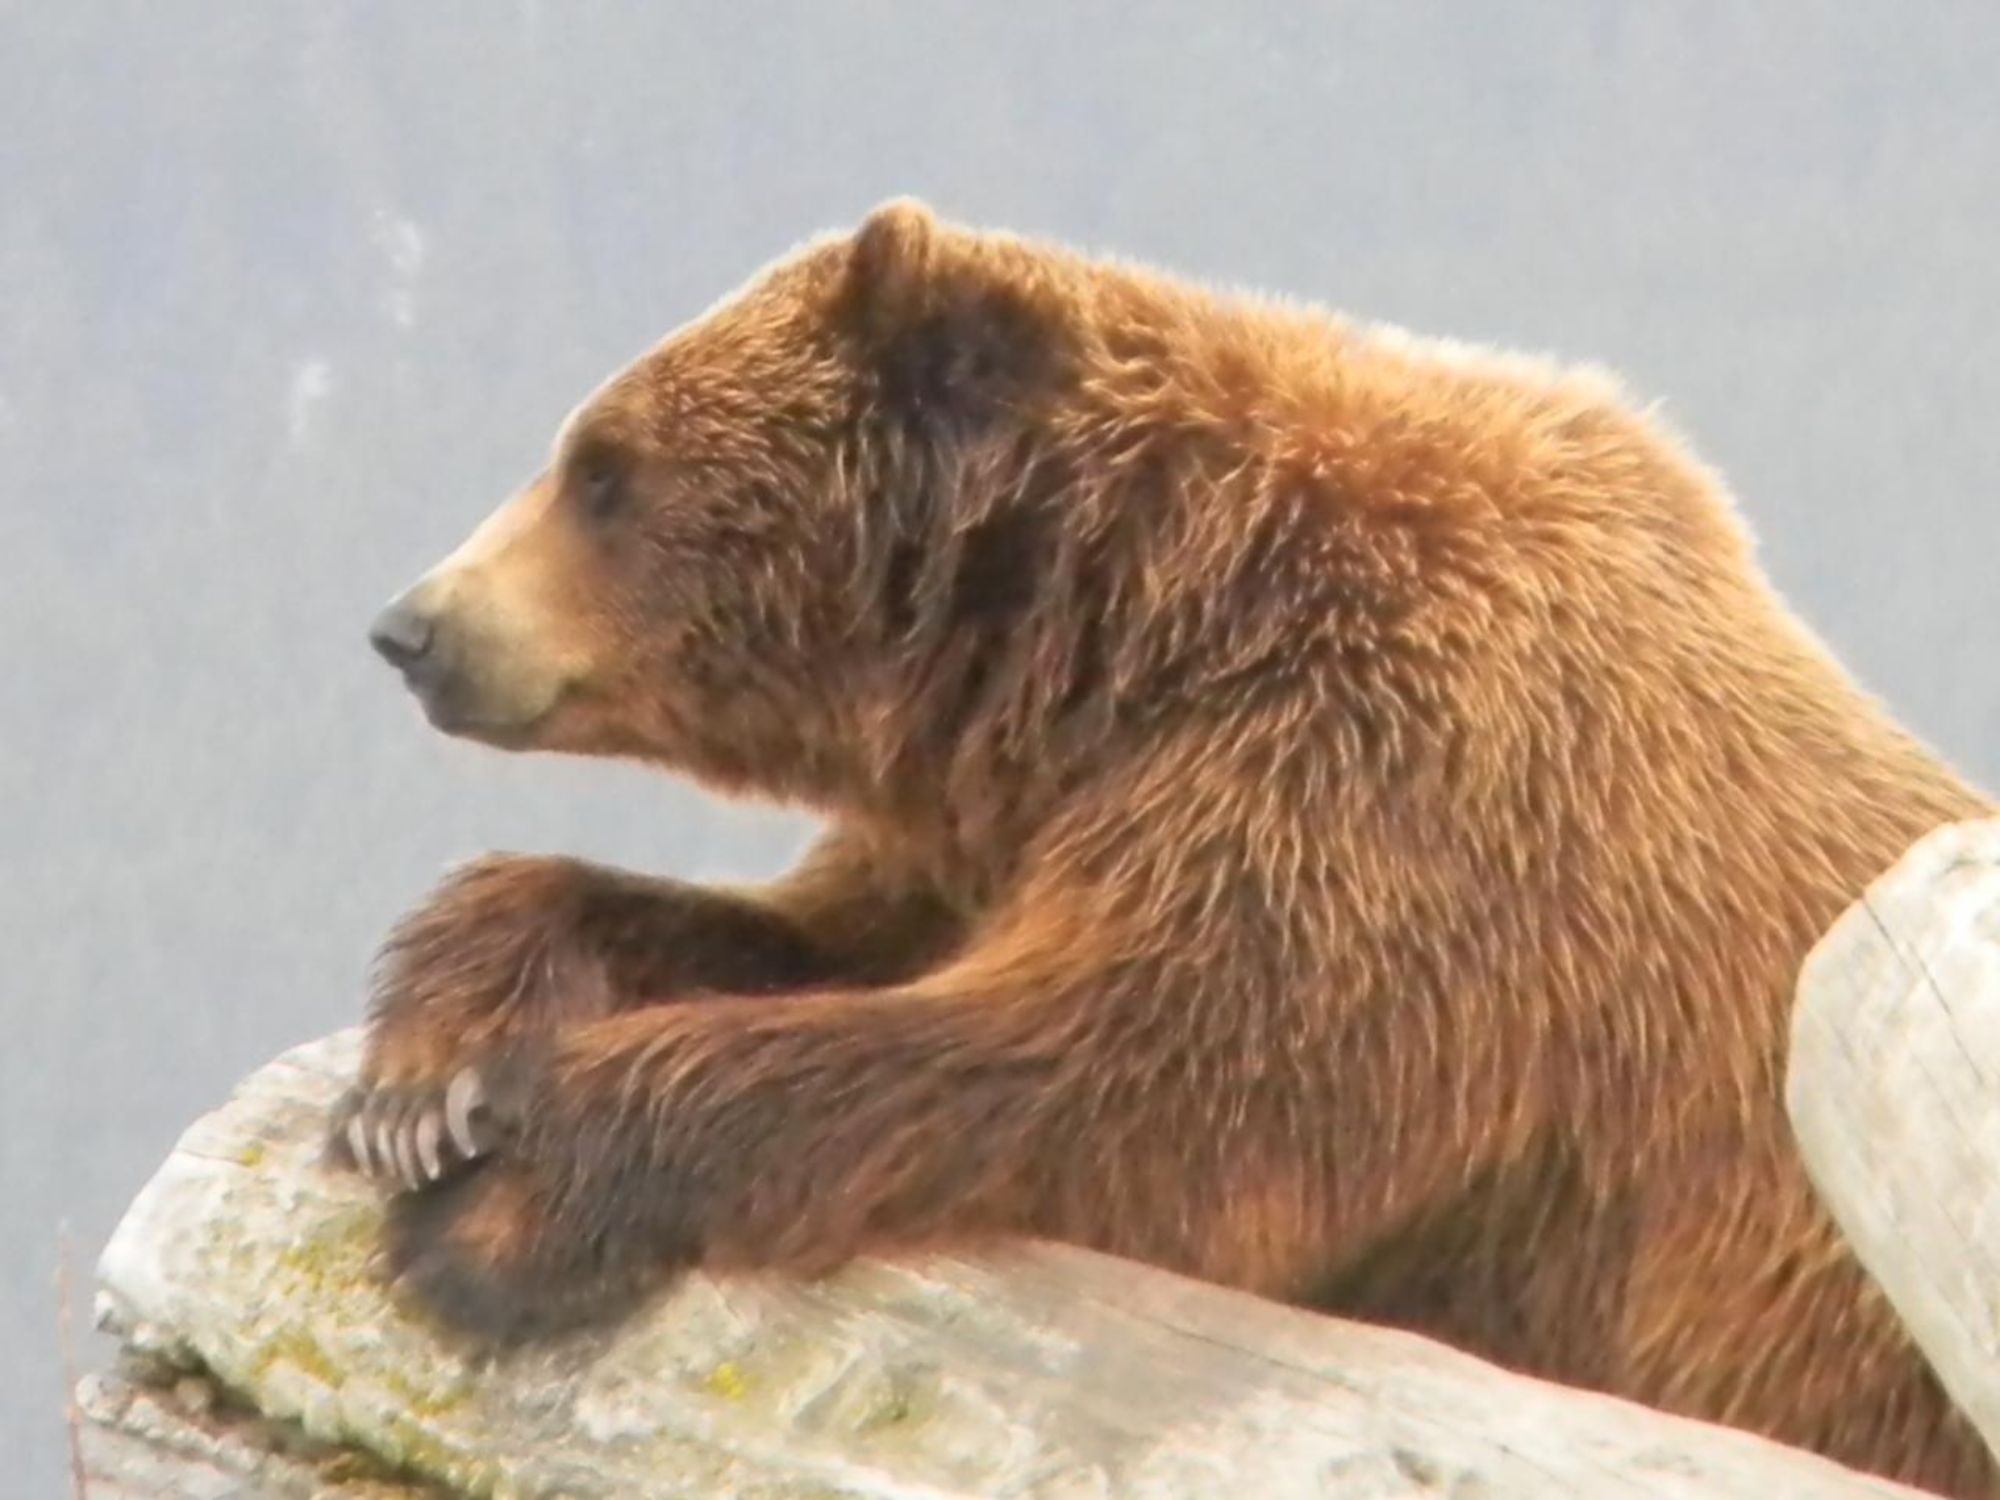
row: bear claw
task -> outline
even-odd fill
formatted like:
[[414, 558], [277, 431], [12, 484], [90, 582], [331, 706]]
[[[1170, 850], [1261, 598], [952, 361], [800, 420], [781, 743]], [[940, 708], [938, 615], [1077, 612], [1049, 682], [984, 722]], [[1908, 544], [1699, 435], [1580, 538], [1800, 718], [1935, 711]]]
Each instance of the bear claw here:
[[439, 1151], [439, 1138], [444, 1127], [435, 1112], [426, 1112], [419, 1119], [412, 1135], [417, 1162], [426, 1181], [435, 1181], [443, 1174], [443, 1168]]
[[475, 1129], [475, 1119], [485, 1106], [485, 1094], [482, 1081], [476, 1068], [465, 1067], [456, 1074], [447, 1089], [445, 1100], [445, 1121], [453, 1142], [463, 1156], [471, 1160], [485, 1153], [486, 1146]]
[[443, 1089], [355, 1086], [336, 1109], [328, 1144], [335, 1160], [378, 1182], [403, 1191], [416, 1192], [439, 1183], [490, 1154], [494, 1144], [490, 1109], [482, 1077], [474, 1067], [462, 1068]]

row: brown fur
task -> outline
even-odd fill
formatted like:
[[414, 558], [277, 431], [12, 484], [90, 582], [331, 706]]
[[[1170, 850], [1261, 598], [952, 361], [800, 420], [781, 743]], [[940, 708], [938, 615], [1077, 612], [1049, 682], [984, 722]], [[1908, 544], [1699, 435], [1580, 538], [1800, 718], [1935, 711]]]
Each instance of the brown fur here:
[[679, 1265], [827, 1268], [855, 1253], [1027, 1233], [1080, 1242], [1282, 1298], [1412, 1327], [1516, 1367], [1758, 1431], [1958, 1495], [1990, 1493], [1983, 1453], [1812, 1199], [1789, 1140], [1779, 1094], [1791, 985], [1809, 943], [1922, 832], [1989, 806], [1859, 692], [1773, 595], [1717, 482], [1598, 376], [1440, 348], [933, 219], [902, 203], [793, 255], [619, 376], [581, 410], [503, 532], [413, 594], [440, 634], [418, 684], [441, 724], [504, 744], [625, 755], [822, 813], [830, 829], [799, 871], [763, 890], [711, 891], [553, 860], [492, 859], [452, 879], [394, 938], [375, 1003], [364, 1108], [408, 1124], [466, 1064], [482, 1070], [496, 1134], [490, 1160], [398, 1202], [393, 1251], [410, 1291], [457, 1326], [503, 1338], [610, 1311]]

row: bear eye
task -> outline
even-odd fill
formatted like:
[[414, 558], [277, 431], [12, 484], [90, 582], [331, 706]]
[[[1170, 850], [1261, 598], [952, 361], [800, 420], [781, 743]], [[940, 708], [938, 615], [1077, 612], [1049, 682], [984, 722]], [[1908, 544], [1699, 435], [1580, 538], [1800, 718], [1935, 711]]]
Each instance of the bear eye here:
[[575, 469], [575, 483], [578, 500], [586, 515], [597, 522], [606, 519], [622, 507], [626, 489], [624, 467], [613, 453], [606, 450], [597, 450], [581, 457]]

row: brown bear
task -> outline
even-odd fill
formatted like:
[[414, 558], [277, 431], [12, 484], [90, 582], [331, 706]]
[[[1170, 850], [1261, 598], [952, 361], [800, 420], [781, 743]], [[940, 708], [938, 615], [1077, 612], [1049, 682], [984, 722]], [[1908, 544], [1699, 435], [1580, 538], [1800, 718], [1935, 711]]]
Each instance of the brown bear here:
[[780, 261], [600, 388], [561, 428], [546, 470], [378, 620], [373, 634], [440, 728], [497, 745], [627, 757], [821, 815], [826, 832], [797, 869], [765, 887], [710, 889], [552, 858], [491, 856], [454, 875], [391, 936], [379, 970], [362, 1081], [332, 1124], [335, 1145], [393, 1189], [388, 1256], [403, 1289], [452, 1328], [500, 1344], [609, 1314], [684, 1266], [825, 1270], [856, 1254], [1032, 1234], [1080, 1243], [1301, 1304], [1415, 1329], [1522, 1370], [1746, 1428], [1943, 1491], [1987, 1493], [1988, 1460], [1809, 1192], [1780, 1105], [1789, 1002], [1802, 955], [1864, 885], [1931, 827], [1992, 808], [1858, 689], [1772, 592], [1720, 484], [1601, 376], [1435, 343], [939, 220], [901, 201]]

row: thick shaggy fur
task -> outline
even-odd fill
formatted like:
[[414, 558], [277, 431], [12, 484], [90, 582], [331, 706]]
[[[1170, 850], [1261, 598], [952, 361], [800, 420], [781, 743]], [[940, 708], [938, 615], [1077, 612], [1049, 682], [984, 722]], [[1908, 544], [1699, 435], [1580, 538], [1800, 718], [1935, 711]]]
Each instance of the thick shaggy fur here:
[[[440, 723], [505, 744], [624, 755], [822, 813], [828, 832], [798, 870], [765, 889], [708, 890], [551, 859], [491, 857], [456, 875], [394, 935], [380, 972], [366, 1081], [335, 1126], [374, 1170], [422, 1185], [397, 1199], [391, 1251], [408, 1291], [460, 1329], [503, 1340], [609, 1312], [684, 1265], [827, 1269], [856, 1253], [1032, 1234], [1079, 1242], [1276, 1297], [1417, 1329], [1518, 1368], [1750, 1429], [1958, 1495], [1988, 1494], [1987, 1461], [1807, 1189], [1779, 1103], [1789, 997], [1805, 949], [1921, 833], [1990, 807], [1856, 688], [1774, 596], [1718, 483], [1600, 376], [1426, 343], [935, 220], [900, 203], [791, 256], [613, 380], [571, 419], [500, 549], [428, 604], [453, 655], [421, 684]], [[439, 1128], [446, 1090], [476, 1078], [477, 1117]]]

